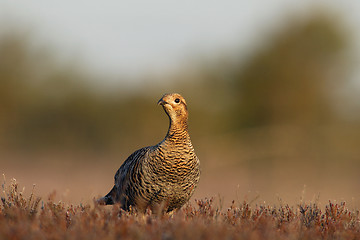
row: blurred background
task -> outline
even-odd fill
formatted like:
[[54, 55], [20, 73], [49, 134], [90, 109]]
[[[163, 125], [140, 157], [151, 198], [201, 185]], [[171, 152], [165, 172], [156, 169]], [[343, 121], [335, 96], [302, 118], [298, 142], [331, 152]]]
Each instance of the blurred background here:
[[189, 104], [191, 137], [202, 166], [202, 178], [194, 198], [217, 197], [227, 208], [232, 200], [240, 202], [244, 200], [273, 203], [286, 202], [294, 205], [302, 200], [325, 203], [329, 200], [347, 201], [350, 206], [360, 206], [360, 44], [360, 1], [302, 1], [280, 0], [258, 1], [183, 1], [179, 2], [160, 0], [150, 1], [70, 1], [52, 2], [46, 1], [0, 1], [0, 172], [5, 174], [7, 183], [15, 177], [28, 194], [36, 183], [35, 193], [46, 199], [50, 192], [56, 191], [58, 200], [72, 203], [89, 202], [110, 190], [115, 172], [125, 159], [136, 149], [158, 143], [166, 135], [168, 120], [164, 112], [156, 103], [165, 92], [180, 92]]

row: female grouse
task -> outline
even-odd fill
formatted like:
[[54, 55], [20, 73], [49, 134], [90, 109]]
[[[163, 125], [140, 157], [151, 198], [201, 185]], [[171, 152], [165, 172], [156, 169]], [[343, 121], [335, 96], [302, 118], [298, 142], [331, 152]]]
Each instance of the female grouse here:
[[164, 139], [156, 145], [142, 148], [130, 155], [115, 174], [115, 184], [111, 191], [104, 197], [97, 201], [101, 204], [110, 204], [119, 203], [123, 209], [127, 210], [131, 206], [142, 212], [149, 207], [153, 210], [161, 206], [166, 211], [170, 211], [179, 208], [187, 202], [192, 195], [199, 181], [200, 175], [200, 163], [193, 148], [188, 131], [188, 113], [185, 99], [180, 94], [174, 93], [172, 94], [165, 94], [158, 102], [164, 109], [170, 120], [170, 125], [167, 133]]

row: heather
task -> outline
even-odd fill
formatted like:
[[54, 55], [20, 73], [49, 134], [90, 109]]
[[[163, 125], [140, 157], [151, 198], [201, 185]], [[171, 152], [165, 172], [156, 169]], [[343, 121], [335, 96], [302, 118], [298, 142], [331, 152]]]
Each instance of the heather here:
[[13, 179], [9, 184], [4, 183], [1, 201], [0, 224], [0, 239], [358, 239], [360, 235], [360, 214], [359, 209], [350, 210], [344, 202], [337, 203], [329, 201], [325, 206], [320, 206], [316, 203], [301, 203], [291, 206], [285, 203], [280, 203], [275, 205], [257, 204], [246, 201], [239, 203], [233, 202], [226, 208], [215, 204], [213, 198], [207, 198], [188, 203], [180, 210], [164, 214], [153, 214], [149, 209], [144, 213], [138, 212], [134, 209], [127, 211], [122, 210], [118, 205], [107, 207], [91, 204], [84, 204], [75, 205], [54, 201], [52, 193], [47, 199], [41, 199], [32, 194], [25, 196], [17, 182]]

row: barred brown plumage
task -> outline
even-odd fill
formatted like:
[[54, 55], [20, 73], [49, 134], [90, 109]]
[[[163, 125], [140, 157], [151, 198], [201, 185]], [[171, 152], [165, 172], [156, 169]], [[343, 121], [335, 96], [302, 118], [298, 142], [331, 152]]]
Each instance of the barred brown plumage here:
[[110, 204], [119, 203], [123, 209], [128, 210], [131, 206], [140, 211], [144, 211], [148, 208], [155, 210], [160, 207], [165, 211], [169, 211], [180, 208], [190, 199], [200, 179], [200, 163], [195, 153], [188, 131], [188, 112], [185, 99], [179, 94], [174, 93], [170, 94], [165, 94], [158, 102], [164, 109], [170, 120], [169, 129], [164, 139], [156, 145], [142, 148], [134, 152], [128, 157], [115, 174], [115, 184], [111, 191], [105, 196], [97, 201], [100, 204]]

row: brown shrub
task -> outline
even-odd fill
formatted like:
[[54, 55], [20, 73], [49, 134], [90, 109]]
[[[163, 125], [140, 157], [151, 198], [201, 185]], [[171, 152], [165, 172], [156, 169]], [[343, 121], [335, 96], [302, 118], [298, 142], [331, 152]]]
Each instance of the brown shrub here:
[[145, 213], [139, 213], [133, 209], [127, 213], [117, 205], [107, 207], [96, 205], [67, 205], [61, 202], [55, 203], [54, 198], [55, 193], [52, 193], [46, 201], [42, 201], [32, 193], [29, 197], [25, 197], [23, 191], [19, 192], [19, 187], [14, 178], [8, 186], [4, 182], [2, 204], [0, 208], [0, 239], [360, 239], [360, 231], [359, 210], [349, 210], [344, 201], [339, 204], [330, 202], [322, 209], [316, 203], [308, 204], [302, 203], [296, 207], [281, 203], [280, 206], [254, 205], [245, 201], [238, 206], [233, 202], [227, 210], [222, 211], [215, 204], [213, 198], [195, 201], [195, 205], [189, 203], [179, 210], [168, 214], [160, 215], [152, 214], [150, 210]]

